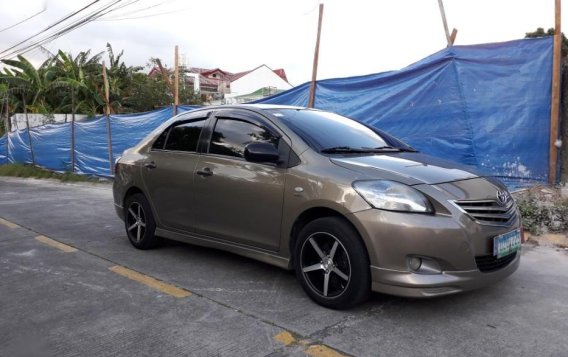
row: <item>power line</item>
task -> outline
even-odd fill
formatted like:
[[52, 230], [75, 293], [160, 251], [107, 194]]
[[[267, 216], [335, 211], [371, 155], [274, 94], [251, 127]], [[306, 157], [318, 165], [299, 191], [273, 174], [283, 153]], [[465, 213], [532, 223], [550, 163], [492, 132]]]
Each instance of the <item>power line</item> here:
[[20, 21], [14, 24], [2, 29], [0, 29], [0, 33], [15, 27], [33, 18], [46, 11], [47, 9], [46, 3], [44, 1], [44, 5], [42, 10]]
[[9, 48], [2, 51], [0, 54], [1, 55], [7, 52], [28, 41], [38, 36], [52, 28], [58, 25], [68, 19], [83, 11], [89, 7], [100, 1], [101, 0], [95, 0], [84, 7], [68, 15], [67, 15], [54, 23], [50, 25], [41, 31], [23, 40]]
[[[158, 3], [148, 6], [144, 8], [137, 9], [129, 12], [127, 12], [116, 14], [116, 16], [112, 18], [103, 18], [96, 21], [111, 21], [117, 19], [121, 19], [122, 16], [128, 16], [141, 12], [160, 6], [164, 4], [173, 1], [171, 0], [165, 0]], [[120, 8], [117, 8], [117, 10], [120, 9]]]
[[[1, 52], [0, 53], [0, 59], [11, 58], [15, 56], [27, 53], [68, 33], [102, 17], [116, 11], [132, 5], [141, 0], [131, 0], [119, 5], [123, 0], [115, 0], [103, 6], [80, 18], [76, 19], [71, 23], [53, 33], [40, 37], [44, 33], [66, 21], [100, 1], [96, 0], [84, 7], [72, 13], [57, 21], [41, 31], [33, 35], [13, 46]], [[161, 5], [172, 0], [166, 0], [157, 4], [130, 12], [130, 14], [136, 13], [151, 8]], [[29, 45], [20, 46], [26, 42], [37, 38], [41, 37]], [[163, 13], [161, 14], [142, 16], [144, 17], [157, 16], [167, 14]], [[124, 12], [123, 16], [129, 14]]]
[[146, 18], [159, 16], [186, 11], [189, 9], [182, 9], [180, 10], [175, 10], [159, 13], [144, 15], [135, 17], [119, 18], [101, 19], [96, 21], [116, 21], [129, 20]]
[[[87, 15], [80, 18], [63, 28], [54, 33], [48, 35], [26, 46], [16, 49], [16, 47], [31, 39], [36, 38], [62, 22], [68, 19], [96, 3], [101, 0], [96, 0], [89, 4], [85, 7], [71, 14], [49, 26], [45, 29], [12, 47], [1, 52], [0, 53], [0, 59], [3, 59], [26, 53], [46, 43], [50, 42], [59, 37], [88, 23], [117, 9], [112, 7], [124, 0], [116, 0], [95, 10]], [[140, 0], [132, 0], [124, 5], [130, 5]]]

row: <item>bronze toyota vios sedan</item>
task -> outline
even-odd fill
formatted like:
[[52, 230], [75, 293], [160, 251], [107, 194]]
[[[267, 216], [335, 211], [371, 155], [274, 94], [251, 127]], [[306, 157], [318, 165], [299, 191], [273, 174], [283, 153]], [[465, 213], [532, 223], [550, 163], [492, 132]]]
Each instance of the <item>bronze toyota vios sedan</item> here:
[[127, 236], [136, 248], [147, 249], [155, 246], [161, 237], [229, 251], [287, 269], [294, 269], [304, 290], [317, 303], [332, 308], [347, 308], [365, 300], [372, 291], [410, 297], [433, 297], [479, 288], [503, 279], [518, 269], [523, 232], [518, 209], [506, 188], [497, 180], [477, 174], [468, 168], [422, 154], [388, 134], [345, 117], [325, 111], [293, 107], [261, 105], [208, 107], [176, 116], [159, 127], [136, 146], [126, 151], [117, 162], [114, 185], [114, 200], [117, 214], [124, 220]]

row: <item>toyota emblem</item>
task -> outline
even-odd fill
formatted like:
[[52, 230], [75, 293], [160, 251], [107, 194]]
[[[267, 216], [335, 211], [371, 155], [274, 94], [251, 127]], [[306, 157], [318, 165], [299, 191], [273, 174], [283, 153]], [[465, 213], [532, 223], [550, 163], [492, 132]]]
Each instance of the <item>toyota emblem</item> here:
[[505, 206], [506, 205], [510, 198], [510, 196], [508, 192], [504, 190], [502, 191], [498, 191], [497, 194], [497, 198], [498, 202], [501, 206]]

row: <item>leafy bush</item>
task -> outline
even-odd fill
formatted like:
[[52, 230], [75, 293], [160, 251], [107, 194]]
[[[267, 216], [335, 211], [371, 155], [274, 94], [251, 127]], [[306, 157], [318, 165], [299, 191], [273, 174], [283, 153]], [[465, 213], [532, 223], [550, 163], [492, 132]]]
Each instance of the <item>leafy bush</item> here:
[[534, 195], [529, 193], [528, 195], [517, 198], [517, 204], [521, 213], [524, 229], [529, 232], [536, 235], [544, 233], [558, 233], [568, 231], [568, 200], [554, 200], [550, 202], [538, 199]]

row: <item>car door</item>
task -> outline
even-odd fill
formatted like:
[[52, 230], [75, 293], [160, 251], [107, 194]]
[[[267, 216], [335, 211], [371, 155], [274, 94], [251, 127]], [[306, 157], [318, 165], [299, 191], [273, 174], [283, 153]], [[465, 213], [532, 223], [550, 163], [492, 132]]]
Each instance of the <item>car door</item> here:
[[245, 144], [256, 141], [264, 141], [271, 142], [280, 149], [286, 143], [273, 127], [269, 129], [266, 123], [258, 114], [241, 110], [227, 110], [217, 112], [211, 122], [211, 134], [206, 153], [199, 158], [194, 177], [195, 226], [198, 231], [209, 236], [275, 251], [279, 248], [280, 232], [286, 165], [247, 162], [244, 158]]
[[182, 230], [191, 230], [193, 219], [192, 212], [194, 173], [200, 155], [196, 152], [201, 133], [207, 121], [207, 117], [202, 113], [190, 115], [185, 116], [165, 130], [156, 140], [148, 154], [149, 160], [145, 165], [143, 177], [148, 194], [160, 224], [166, 228]]

